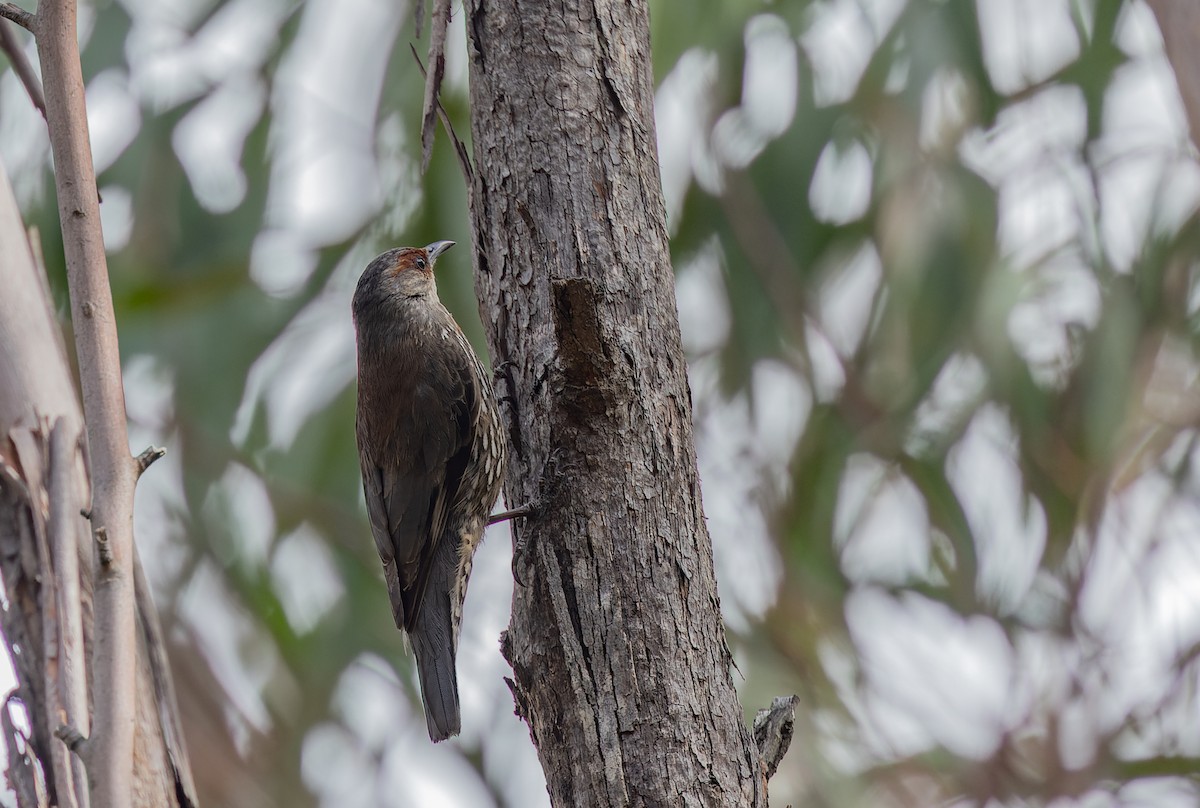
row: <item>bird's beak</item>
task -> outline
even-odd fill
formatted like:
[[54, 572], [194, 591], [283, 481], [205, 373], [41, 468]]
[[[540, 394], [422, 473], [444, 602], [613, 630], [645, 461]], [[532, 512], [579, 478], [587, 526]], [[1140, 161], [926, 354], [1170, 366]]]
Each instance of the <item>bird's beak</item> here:
[[453, 241], [444, 240], [431, 243], [424, 248], [427, 253], [428, 257], [431, 262], [435, 260], [439, 255], [455, 245]]

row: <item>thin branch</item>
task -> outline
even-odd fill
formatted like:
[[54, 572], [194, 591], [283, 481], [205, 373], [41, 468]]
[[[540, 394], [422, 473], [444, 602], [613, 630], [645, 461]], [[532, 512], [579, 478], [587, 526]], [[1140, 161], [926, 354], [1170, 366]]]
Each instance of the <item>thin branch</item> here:
[[47, 114], [43, 90], [39, 79], [19, 40], [9, 24], [0, 20], [0, 49], [7, 55], [14, 70], [24, 86], [33, 104], [39, 111], [45, 120]]
[[36, 19], [34, 14], [23, 9], [12, 3], [4, 2], [0, 4], [0, 17], [11, 21], [19, 25], [34, 34], [35, 30]]
[[156, 461], [162, 458], [167, 453], [166, 449], [161, 447], [149, 446], [140, 454], [135, 459], [137, 467], [137, 472], [139, 477]]
[[[48, 535], [54, 579], [57, 591], [58, 630], [58, 699], [66, 721], [84, 735], [89, 731], [83, 632], [80, 606], [81, 600], [77, 529], [78, 493], [73, 485], [78, 433], [70, 429], [66, 419], [59, 417], [51, 430], [48, 492], [50, 504]], [[84, 760], [76, 754], [72, 760], [72, 776], [74, 788], [74, 804], [81, 808], [86, 808], [90, 805]]]
[[94, 641], [91, 669], [93, 724], [90, 736], [92, 804], [103, 806], [131, 806], [134, 732], [136, 721], [137, 648], [135, 628], [132, 516], [137, 467], [129, 452], [119, 348], [101, 226], [95, 172], [91, 151], [79, 52], [76, 0], [41, 0], [37, 16], [38, 51], [46, 96], [49, 129], [86, 428], [88, 464], [92, 473], [92, 520], [100, 563], [95, 570]]
[[[438, 115], [447, 133], [454, 144], [460, 167], [467, 187], [468, 195], [470, 195], [473, 185], [474, 172], [468, 152], [464, 143], [457, 135], [447, 112], [438, 98], [437, 105]], [[415, 48], [410, 45], [410, 49], [423, 76], [427, 77], [427, 71]]]
[[756, 714], [753, 725], [753, 733], [760, 752], [765, 778], [769, 780], [774, 775], [792, 740], [795, 720], [795, 708], [799, 700], [796, 695], [784, 697], [778, 697], [773, 700], [770, 708], [759, 710]]
[[435, 0], [432, 17], [431, 36], [428, 55], [429, 63], [429, 70], [425, 75], [426, 80], [424, 96], [421, 133], [422, 151], [422, 173], [427, 171], [433, 148], [435, 117], [441, 85], [445, 69], [445, 44], [451, 12], [450, 0]]
[[[42, 668], [42, 677], [44, 708], [48, 718], [61, 712], [61, 694], [58, 672], [62, 661], [59, 653], [58, 584], [53, 568], [48, 525], [41, 507], [34, 507], [33, 515], [34, 540], [38, 586], [37, 595], [42, 627], [42, 651], [45, 662]], [[49, 768], [47, 779], [53, 783], [55, 802], [65, 808], [77, 808], [72, 763], [69, 752], [62, 747], [53, 744], [47, 749]], [[47, 427], [43, 426], [39, 431], [26, 433], [26, 440], [36, 437], [37, 445], [36, 451], [19, 449], [22, 463], [33, 491], [50, 490], [49, 476], [54, 472], [48, 466]], [[30, 461], [39, 454], [37, 467]]]

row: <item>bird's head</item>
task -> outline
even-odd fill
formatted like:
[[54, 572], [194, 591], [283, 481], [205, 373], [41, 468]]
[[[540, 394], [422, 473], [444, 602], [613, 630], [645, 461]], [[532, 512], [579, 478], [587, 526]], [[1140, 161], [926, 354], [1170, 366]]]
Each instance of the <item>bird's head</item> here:
[[375, 258], [360, 277], [355, 295], [355, 309], [359, 308], [369, 301], [379, 302], [388, 299], [399, 299], [429, 297], [436, 299], [437, 294], [434, 280], [433, 269], [438, 256], [454, 245], [454, 241], [438, 241], [421, 248], [404, 247], [388, 250]]

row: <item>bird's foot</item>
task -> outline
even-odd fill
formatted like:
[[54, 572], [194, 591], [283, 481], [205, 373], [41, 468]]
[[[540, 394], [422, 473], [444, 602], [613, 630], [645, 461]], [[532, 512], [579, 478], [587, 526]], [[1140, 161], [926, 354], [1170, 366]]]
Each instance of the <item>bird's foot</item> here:
[[490, 515], [487, 524], [489, 526], [497, 523], [514, 519], [528, 517], [534, 514], [536, 509], [533, 503], [527, 503], [519, 507]]
[[505, 360], [493, 366], [493, 378], [496, 379], [503, 377], [507, 380], [511, 381], [510, 376], [510, 371], [517, 367], [517, 362], [510, 360]]
[[522, 588], [527, 587], [527, 580], [532, 570], [533, 562], [529, 555], [530, 543], [525, 531], [519, 531], [513, 530], [513, 550], [511, 566], [515, 583]]

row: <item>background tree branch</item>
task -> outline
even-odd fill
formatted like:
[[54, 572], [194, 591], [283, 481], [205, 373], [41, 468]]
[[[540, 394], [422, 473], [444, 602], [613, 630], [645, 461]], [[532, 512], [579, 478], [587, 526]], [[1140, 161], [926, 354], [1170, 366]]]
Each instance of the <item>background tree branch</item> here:
[[36, 23], [36, 19], [35, 15], [12, 3], [4, 2], [0, 4], [0, 17], [11, 21], [30, 31], [34, 30]]
[[[57, 762], [75, 767], [55, 733], [61, 721], [57, 696], [47, 688], [53, 682], [63, 693], [73, 687], [69, 673], [93, 658], [93, 545], [87, 520], [79, 515], [80, 505], [88, 500], [89, 486], [81, 442], [65, 440], [72, 461], [69, 488], [75, 508], [57, 513], [53, 536], [62, 522], [66, 524], [66, 545], [52, 549], [50, 562], [61, 604], [77, 598], [85, 657], [70, 660], [73, 627], [53, 625], [60, 639], [48, 647], [44, 641], [41, 587], [45, 579], [38, 574], [35, 525], [51, 516], [31, 506], [36, 501], [62, 506], [58, 493], [51, 494], [44, 474], [33, 475], [35, 464], [59, 478], [64, 464], [50, 461], [50, 433], [41, 426], [56, 423], [65, 435], [79, 435], [84, 424], [45, 279], [23, 225], [6, 176], [0, 165], [0, 243], [5, 244], [2, 271], [5, 292], [0, 297], [0, 560], [11, 608], [0, 612], [5, 640], [21, 652], [13, 655], [18, 687], [16, 694], [29, 715], [32, 731], [24, 742], [33, 764], [10, 770], [17, 774], [43, 768], [53, 803], [64, 804], [53, 794]], [[139, 765], [133, 776], [133, 807], [148, 808], [196, 806], [195, 789], [179, 725], [178, 708], [160, 637], [145, 631], [139, 645], [134, 681], [139, 696], [133, 716]], [[156, 626], [149, 592], [138, 591], [140, 623]], [[37, 448], [29, 463], [22, 463], [16, 451], [19, 444]], [[74, 549], [78, 581], [70, 582], [69, 546]]]
[[[6, 180], [0, 189], [0, 227], [4, 227], [5, 306], [0, 306], [0, 434], [7, 436], [3, 458], [38, 499], [50, 502], [48, 549], [41, 574], [25, 562], [44, 516], [10, 498], [0, 524], [0, 542], [14, 563], [4, 563], [7, 591], [29, 595], [15, 600], [22, 608], [5, 611], [5, 637], [23, 652], [17, 655], [19, 689], [35, 727], [29, 745], [51, 782], [79, 794], [58, 794], [59, 804], [89, 804], [85, 775], [78, 756], [68, 755], [53, 734], [65, 717], [75, 731], [89, 731], [88, 677], [95, 695], [96, 719], [109, 715], [126, 745], [124, 767], [96, 751], [97, 766], [111, 766], [118, 782], [98, 771], [99, 803], [168, 806], [194, 804], [194, 790], [178, 726], [179, 718], [159, 638], [141, 641], [132, 633], [134, 570], [129, 558], [117, 598], [109, 585], [94, 601], [92, 545], [88, 523], [78, 514], [88, 501], [97, 525], [113, 525], [110, 536], [132, 528], [132, 482], [124, 504], [91, 493], [78, 437], [84, 428], [42, 271], [38, 268]], [[77, 353], [91, 411], [104, 421], [90, 442], [93, 467], [101, 472], [105, 448], [120, 445], [115, 471], [132, 479], [136, 469], [126, 447], [120, 369], [85, 117], [73, 9], [46, 2], [38, 26], [43, 75], [52, 81], [52, 140], [56, 147], [62, 227], [76, 310]], [[131, 632], [125, 640], [97, 642], [93, 615], [115, 615], [127, 608]], [[54, 600], [50, 623], [37, 623], [42, 584]], [[134, 747], [140, 761], [136, 776], [121, 776], [132, 765]], [[19, 445], [36, 449], [25, 453], [31, 462], [20, 463]], [[102, 747], [93, 734], [88, 755]], [[153, 609], [146, 591], [143, 608]], [[143, 698], [121, 698], [136, 692]]]
[[132, 804], [132, 775], [136, 713], [136, 649], [133, 560], [133, 500], [138, 471], [129, 451], [119, 348], [100, 219], [97, 187], [92, 158], [79, 51], [75, 0], [44, 0], [39, 4], [35, 27], [47, 105], [47, 118], [55, 167], [55, 176], [87, 438], [92, 487], [91, 520], [100, 551], [95, 572], [95, 641], [92, 676], [94, 720], [87, 758], [95, 805], [112, 807]]
[[20, 42], [11, 25], [7, 22], [0, 22], [0, 48], [8, 57], [15, 73], [20, 79], [34, 105], [45, 119], [46, 111], [44, 94], [39, 80]]

